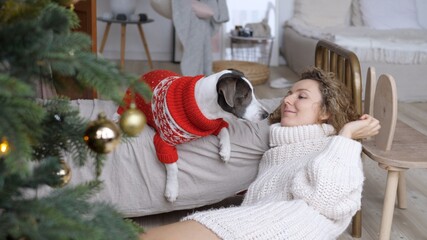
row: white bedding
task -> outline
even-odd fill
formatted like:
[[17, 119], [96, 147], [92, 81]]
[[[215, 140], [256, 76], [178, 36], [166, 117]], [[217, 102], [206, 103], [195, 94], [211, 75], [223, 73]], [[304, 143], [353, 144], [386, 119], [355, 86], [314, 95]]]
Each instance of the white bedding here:
[[[127, 217], [132, 217], [148, 215], [182, 209], [189, 209], [218, 202], [242, 190], [246, 189], [256, 175], [259, 161], [263, 153], [268, 147], [268, 126], [267, 119], [257, 124], [239, 120], [231, 119], [229, 125], [232, 146], [231, 161], [226, 164], [221, 161], [218, 154], [218, 139], [214, 136], [210, 136], [178, 146], [178, 155], [184, 160], [178, 162], [179, 170], [179, 181], [180, 185], [179, 196], [176, 202], [172, 203], [167, 202], [163, 195], [165, 180], [165, 168], [156, 158], [152, 141], [154, 131], [147, 125], [138, 137], [126, 139], [111, 153], [107, 157], [101, 178], [104, 182], [104, 186], [100, 193], [95, 196], [94, 200], [106, 201], [115, 205], [120, 213]], [[116, 109], [116, 105], [110, 101], [100, 100], [73, 100], [72, 105], [78, 108], [82, 117], [89, 119], [96, 119], [98, 113], [104, 111], [110, 119]], [[93, 164], [89, 163], [81, 168], [73, 166], [71, 157], [67, 155], [65, 160], [72, 166], [72, 179], [69, 185], [80, 183], [93, 179], [94, 175]], [[271, 112], [278, 106], [280, 99], [260, 100], [267, 108]]]
[[304, 36], [316, 39], [323, 39], [331, 41], [356, 53], [360, 61], [371, 61], [404, 64], [422, 64], [427, 63], [427, 30], [423, 29], [396, 29], [380, 30], [367, 27], [357, 27], [353, 26], [339, 27], [326, 27], [322, 28], [318, 27], [310, 26], [297, 19], [294, 18], [286, 22], [286, 25], [292, 28], [300, 34]]

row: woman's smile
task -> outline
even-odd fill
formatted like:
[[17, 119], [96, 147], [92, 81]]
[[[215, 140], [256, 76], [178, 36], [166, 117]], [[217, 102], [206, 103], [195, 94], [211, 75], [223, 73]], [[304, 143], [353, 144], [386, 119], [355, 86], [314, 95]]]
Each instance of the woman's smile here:
[[295, 110], [285, 109], [283, 110], [283, 114], [281, 115], [286, 116], [294, 115], [296, 112]]

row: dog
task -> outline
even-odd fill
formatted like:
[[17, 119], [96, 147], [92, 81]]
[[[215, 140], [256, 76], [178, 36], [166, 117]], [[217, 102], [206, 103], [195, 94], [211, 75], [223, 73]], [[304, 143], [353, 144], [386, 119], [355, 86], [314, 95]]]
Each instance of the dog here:
[[[151, 87], [153, 94], [151, 101], [146, 103], [140, 95], [135, 94], [135, 104], [146, 116], [148, 125], [154, 128], [156, 132], [153, 140], [158, 160], [165, 164], [166, 170], [166, 183], [164, 195], [169, 202], [173, 202], [177, 199], [179, 190], [177, 162], [179, 158], [175, 146], [208, 135], [217, 135], [219, 139], [219, 156], [225, 162], [230, 161], [231, 148], [227, 122], [222, 118], [232, 116], [254, 122], [260, 121], [268, 117], [268, 113], [255, 97], [252, 85], [242, 72], [230, 69], [206, 76], [202, 75], [194, 76], [182, 76], [167, 70], [154, 70], [143, 75], [140, 80], [145, 82]], [[124, 104], [118, 108], [117, 114], [122, 114], [130, 105], [132, 91], [128, 89], [124, 98]]]

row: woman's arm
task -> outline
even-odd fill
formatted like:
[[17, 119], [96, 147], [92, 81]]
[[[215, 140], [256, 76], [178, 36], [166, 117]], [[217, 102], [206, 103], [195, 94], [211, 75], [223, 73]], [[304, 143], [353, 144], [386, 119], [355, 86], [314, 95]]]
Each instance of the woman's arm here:
[[292, 193], [295, 199], [301, 199], [325, 216], [331, 219], [338, 220], [351, 217], [361, 206], [361, 194], [364, 179], [361, 160], [361, 143], [348, 138], [340, 136], [334, 136], [326, 148], [305, 167], [297, 172], [292, 184]]
[[370, 137], [375, 135], [378, 134], [380, 128], [380, 124], [378, 120], [371, 116], [367, 114], [363, 114], [358, 120], [350, 122], [344, 125], [344, 127], [340, 130], [339, 135], [349, 138], [354, 139], [362, 139]]

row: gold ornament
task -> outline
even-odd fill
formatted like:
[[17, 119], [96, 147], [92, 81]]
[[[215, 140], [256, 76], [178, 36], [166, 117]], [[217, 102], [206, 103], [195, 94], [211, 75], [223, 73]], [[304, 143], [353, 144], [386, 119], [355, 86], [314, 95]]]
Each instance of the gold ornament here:
[[111, 121], [106, 118], [105, 113], [101, 112], [98, 116], [98, 119], [89, 123], [84, 135], [84, 140], [90, 149], [98, 153], [104, 154], [112, 151], [116, 147], [120, 140], [120, 131], [118, 127]]
[[124, 133], [130, 136], [134, 137], [140, 134], [140, 133], [143, 129], [146, 123], [146, 118], [144, 114], [138, 109], [136, 108], [135, 103], [132, 102], [129, 109], [127, 110], [121, 115], [119, 123], [120, 127]]
[[53, 176], [59, 179], [58, 184], [54, 185], [51, 185], [51, 187], [63, 187], [69, 183], [71, 179], [72, 174], [71, 173], [71, 169], [67, 163], [64, 161], [62, 160], [60, 161], [61, 167], [58, 171], [53, 173], [55, 175]]
[[0, 157], [6, 156], [10, 151], [10, 145], [6, 138], [7, 137], [3, 137], [1, 141], [0, 142]]

